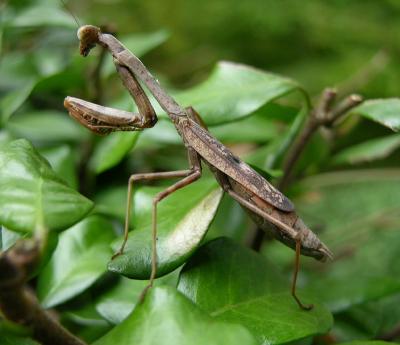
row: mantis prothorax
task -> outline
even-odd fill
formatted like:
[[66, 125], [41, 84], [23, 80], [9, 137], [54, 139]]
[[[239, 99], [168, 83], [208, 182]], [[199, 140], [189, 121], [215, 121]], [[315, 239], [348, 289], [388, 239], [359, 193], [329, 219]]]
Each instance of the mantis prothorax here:
[[97, 27], [86, 25], [78, 30], [81, 54], [86, 56], [97, 43], [103, 46], [112, 54], [116, 68], [123, 82], [133, 97], [139, 109], [138, 114], [105, 107], [67, 96], [64, 103], [71, 116], [96, 134], [107, 134], [113, 131], [126, 130], [140, 130], [153, 126], [158, 120], [150, 102], [140, 85], [138, 79], [145, 85], [174, 124], [188, 152], [189, 168], [185, 170], [137, 174], [131, 175], [128, 185], [128, 194], [123, 243], [114, 257], [123, 253], [128, 237], [133, 183], [142, 180], [146, 181], [158, 179], [179, 178], [182, 179], [155, 196], [153, 200], [152, 225], [152, 269], [149, 284], [145, 291], [152, 285], [157, 273], [157, 204], [173, 192], [190, 184], [199, 179], [202, 173], [201, 161], [206, 163], [223, 189], [246, 210], [259, 227], [271, 233], [277, 239], [295, 250], [295, 265], [291, 292], [300, 308], [310, 310], [312, 306], [301, 303], [296, 294], [296, 284], [300, 254], [313, 257], [321, 261], [332, 257], [331, 252], [303, 222], [297, 215], [291, 201], [253, 169], [233, 154], [221, 143], [209, 134], [200, 117], [192, 107], [183, 108], [164, 90], [139, 59], [127, 49], [112, 35], [103, 33]]

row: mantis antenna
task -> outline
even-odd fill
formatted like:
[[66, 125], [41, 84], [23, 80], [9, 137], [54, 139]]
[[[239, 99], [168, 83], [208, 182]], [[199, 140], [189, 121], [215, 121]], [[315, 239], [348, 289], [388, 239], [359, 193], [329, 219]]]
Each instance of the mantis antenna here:
[[76, 23], [78, 27], [78, 28], [82, 26], [78, 19], [75, 15], [70, 9], [67, 5], [65, 1], [64, 0], [60, 0], [60, 2], [61, 2], [63, 6], [66, 10], [72, 17]]

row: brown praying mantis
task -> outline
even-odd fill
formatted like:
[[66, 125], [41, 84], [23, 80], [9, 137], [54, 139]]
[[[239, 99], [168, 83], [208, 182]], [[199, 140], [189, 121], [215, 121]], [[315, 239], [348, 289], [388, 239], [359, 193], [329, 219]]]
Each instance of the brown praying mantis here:
[[210, 134], [197, 112], [191, 107], [183, 108], [164, 90], [140, 60], [112, 35], [103, 33], [96, 26], [86, 25], [77, 30], [80, 43], [80, 53], [85, 57], [96, 44], [103, 46], [112, 54], [116, 68], [124, 85], [129, 91], [138, 107], [138, 113], [133, 113], [102, 106], [72, 97], [66, 97], [64, 103], [71, 116], [93, 132], [102, 135], [115, 131], [133, 131], [151, 127], [157, 123], [157, 117], [151, 103], [138, 81], [142, 82], [167, 114], [181, 137], [188, 153], [189, 169], [176, 171], [135, 174], [130, 176], [128, 184], [128, 193], [123, 242], [119, 250], [113, 257], [122, 254], [128, 238], [133, 182], [161, 179], [182, 178], [153, 198], [152, 218], [152, 268], [149, 283], [144, 292], [152, 286], [157, 274], [157, 204], [172, 193], [196, 181], [202, 174], [202, 162], [208, 165], [222, 189], [240, 204], [260, 228], [271, 233], [277, 239], [295, 250], [295, 265], [291, 291], [292, 295], [300, 307], [307, 310], [311, 309], [313, 305], [304, 305], [296, 295], [296, 284], [299, 265], [300, 254], [313, 257], [321, 262], [333, 257], [331, 252], [304, 223], [295, 212], [293, 203], [259, 174], [236, 156]]

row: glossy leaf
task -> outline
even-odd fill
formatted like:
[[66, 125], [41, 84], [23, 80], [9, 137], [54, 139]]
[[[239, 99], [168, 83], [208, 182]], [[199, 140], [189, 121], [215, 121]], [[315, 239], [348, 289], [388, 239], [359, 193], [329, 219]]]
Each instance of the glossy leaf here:
[[400, 292], [395, 294], [359, 305], [351, 308], [342, 313], [336, 314], [334, 327], [331, 332], [336, 339], [344, 341], [348, 341], [358, 339], [376, 339], [393, 331], [396, 327], [400, 318], [400, 309], [393, 307], [400, 304]]
[[78, 325], [87, 326], [96, 326], [109, 328], [107, 330], [111, 328], [109, 323], [99, 314], [95, 307], [92, 294], [88, 291], [81, 294], [71, 303], [67, 305], [64, 309], [63, 318], [73, 322]]
[[71, 187], [75, 189], [78, 187], [74, 153], [68, 144], [45, 149], [41, 149], [40, 152], [49, 162], [56, 173]]
[[[275, 270], [273, 264], [266, 261], [262, 256], [227, 239], [221, 238], [208, 243], [200, 248], [185, 266], [181, 274], [178, 289], [201, 308], [217, 319], [241, 324], [247, 327], [260, 341], [272, 344], [280, 344], [313, 335], [326, 333], [332, 325], [332, 318], [330, 314], [323, 306], [316, 304], [313, 310], [305, 311], [300, 309], [289, 292], [289, 284]], [[305, 296], [299, 291], [300, 297], [306, 302], [315, 302], [315, 297]]]
[[29, 80], [24, 86], [13, 91], [9, 93], [0, 100], [0, 106], [1, 122], [5, 124], [12, 114], [24, 103], [31, 93], [35, 84], [35, 80]]
[[135, 144], [138, 137], [138, 132], [114, 132], [108, 136], [101, 139], [94, 151], [89, 163], [92, 170], [98, 174], [103, 172], [113, 167], [121, 161], [125, 156], [131, 150]]
[[[165, 275], [184, 263], [187, 259], [199, 245], [206, 233], [210, 224], [213, 219], [222, 196], [222, 192], [216, 185], [215, 181], [206, 179], [194, 183], [173, 193], [159, 204], [157, 216], [158, 235], [157, 250], [158, 276]], [[151, 233], [152, 223], [151, 219], [152, 199], [155, 194], [166, 188], [143, 187], [135, 194], [133, 200], [135, 228], [130, 234], [124, 254], [117, 257], [109, 263], [109, 270], [116, 272], [135, 279], [148, 279], [151, 271]], [[116, 251], [120, 245], [120, 240], [113, 246]]]
[[[134, 280], [123, 277], [120, 277], [119, 281], [96, 300], [95, 307], [98, 313], [106, 320], [112, 324], [119, 324], [132, 312], [138, 302], [143, 290], [148, 284], [148, 280]], [[167, 285], [175, 288], [177, 283], [179, 272], [179, 268], [169, 274], [157, 280], [156, 285], [158, 286], [163, 285]]]
[[[127, 182], [126, 185], [109, 187], [104, 189], [97, 194], [94, 199], [96, 205], [95, 210], [99, 213], [118, 219], [121, 223], [124, 222], [126, 211], [127, 189]], [[131, 217], [131, 226], [132, 228], [134, 219], [135, 218]]]
[[155, 287], [149, 291], [144, 303], [140, 304], [128, 318], [103, 337], [92, 345], [114, 345], [117, 338], [119, 343], [128, 344], [135, 344], [148, 345], [162, 342], [163, 345], [185, 345], [189, 344], [196, 345], [215, 345], [219, 344], [242, 345], [255, 345], [257, 342], [248, 330], [242, 326], [214, 320], [207, 315], [174, 289], [169, 287]]
[[170, 120], [166, 118], [160, 117], [159, 120], [155, 126], [144, 131], [140, 133], [136, 149], [142, 148], [149, 149], [147, 148], [157, 147], [161, 145], [182, 145], [182, 139], [177, 132], [175, 127]]
[[276, 122], [270, 119], [264, 114], [254, 114], [254, 115], [234, 122], [216, 126], [209, 127], [209, 130], [214, 137], [223, 142], [234, 143], [246, 142], [265, 143], [277, 137], [281, 132], [279, 127]]
[[79, 294], [93, 284], [106, 270], [107, 263], [112, 254], [110, 243], [114, 236], [113, 227], [109, 222], [98, 216], [91, 216], [61, 234], [59, 240], [57, 247], [50, 261], [39, 276], [38, 287], [38, 296], [43, 306], [47, 308], [57, 305]]
[[396, 98], [389, 98], [387, 99], [383, 99], [369, 100], [363, 103], [359, 107], [354, 108], [352, 112], [361, 114], [365, 117], [381, 124], [391, 129], [396, 132], [400, 130], [400, 99]]
[[306, 191], [296, 204], [305, 221], [312, 228], [317, 227], [325, 229], [320, 238], [330, 247], [337, 259], [331, 263], [325, 263], [323, 271], [310, 263], [310, 271], [307, 275], [309, 281], [314, 282], [306, 288], [310, 292], [318, 295], [321, 300], [328, 304], [331, 310], [336, 312], [343, 311], [351, 307], [400, 291], [400, 260], [398, 254], [398, 249], [400, 245], [400, 235], [397, 225], [399, 221], [400, 199], [400, 192], [396, 186], [400, 183], [399, 170], [355, 170], [348, 172], [324, 174], [307, 179], [301, 185]]
[[306, 118], [308, 114], [308, 107], [303, 107], [298, 113], [294, 120], [291, 124], [289, 128], [281, 135], [276, 137], [270, 144], [266, 145], [247, 155], [245, 159], [247, 163], [252, 164], [266, 170], [275, 169], [281, 165], [284, 158], [289, 148], [293, 143], [302, 127]]
[[60, 315], [63, 325], [67, 325], [68, 328], [74, 330], [74, 335], [89, 344], [90, 344], [111, 330], [112, 325], [101, 316], [96, 310], [95, 305], [96, 294], [106, 287], [110, 281], [110, 277], [107, 275], [94, 284], [94, 286], [77, 296], [70, 302], [65, 303], [60, 309], [61, 311]]
[[29, 56], [26, 51], [8, 51], [8, 53], [2, 56], [2, 60], [0, 66], [0, 87], [5, 90], [15, 91], [20, 90], [25, 88], [25, 87], [29, 89], [28, 85], [32, 86], [32, 83], [37, 79], [38, 75], [36, 68], [32, 59], [29, 59]]
[[2, 211], [0, 215], [0, 222], [12, 230], [27, 232], [50, 230], [62, 230], [71, 226], [84, 217], [93, 206], [91, 201], [66, 185], [54, 172], [47, 161], [42, 157], [38, 153], [28, 141], [21, 139], [12, 142], [0, 148], [0, 203]]
[[3, 319], [0, 323], [0, 344], [5, 345], [41, 345], [30, 338], [29, 330], [20, 325], [14, 324], [16, 323], [9, 322]]
[[7, 127], [14, 134], [28, 139], [32, 141], [43, 142], [78, 141], [78, 142], [87, 137], [88, 133], [85, 129], [74, 121], [64, 113], [57, 111], [42, 111], [38, 112], [28, 112], [20, 116], [16, 116], [8, 122]]
[[203, 242], [207, 242], [212, 239], [225, 236], [229, 237], [238, 241], [244, 241], [248, 233], [247, 231], [249, 223], [252, 225], [251, 221], [243, 208], [233, 199], [225, 193], [222, 200], [215, 218], [211, 224], [206, 236]]
[[143, 290], [148, 284], [148, 280], [134, 280], [122, 277], [121, 280], [112, 288], [103, 295], [100, 298], [96, 305], [97, 312], [112, 324], [119, 324], [132, 312]]
[[265, 72], [246, 65], [238, 64], [230, 62], [219, 62], [206, 81], [188, 90], [176, 94], [176, 98], [181, 105], [186, 106], [193, 106], [199, 113], [205, 122], [209, 125], [215, 125], [224, 123], [234, 121], [249, 115], [267, 103], [294, 91], [298, 91], [303, 92], [300, 86], [292, 80], [270, 73]]
[[347, 148], [341, 151], [332, 158], [332, 164], [338, 165], [343, 164], [350, 164], [352, 165], [361, 163], [370, 162], [376, 160], [385, 158], [388, 156], [398, 148], [400, 147], [400, 135], [397, 134], [384, 137], [369, 140], [353, 146]]

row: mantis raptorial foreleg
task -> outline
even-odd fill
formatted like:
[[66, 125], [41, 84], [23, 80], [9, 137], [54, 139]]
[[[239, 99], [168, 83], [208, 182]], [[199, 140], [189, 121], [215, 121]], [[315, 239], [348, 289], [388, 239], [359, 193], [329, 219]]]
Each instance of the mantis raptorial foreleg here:
[[154, 126], [157, 121], [157, 116], [148, 98], [135, 76], [131, 73], [129, 69], [124, 66], [122, 66], [116, 61], [114, 61], [117, 71], [125, 87], [129, 92], [133, 98], [137, 107], [142, 121], [140, 124], [140, 128], [146, 128]]
[[69, 111], [70, 115], [76, 119], [80, 123], [93, 132], [100, 135], [106, 135], [113, 131], [134, 130], [141, 130], [145, 128], [153, 127], [157, 121], [157, 116], [147, 96], [134, 75], [126, 67], [122, 66], [114, 60], [117, 71], [123, 83], [133, 98], [138, 108], [138, 113], [129, 112], [113, 108], [106, 107], [73, 97], [65, 97], [64, 105]]

